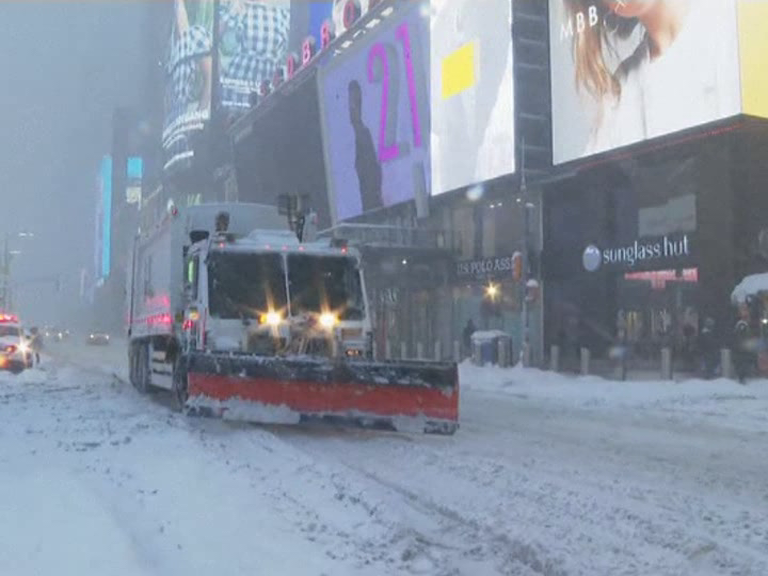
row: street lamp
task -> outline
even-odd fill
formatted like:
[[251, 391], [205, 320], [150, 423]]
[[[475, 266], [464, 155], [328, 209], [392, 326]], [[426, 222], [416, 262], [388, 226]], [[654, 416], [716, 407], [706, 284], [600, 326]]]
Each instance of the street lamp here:
[[3, 262], [2, 271], [2, 281], [0, 284], [0, 308], [7, 309], [11, 307], [12, 301], [10, 291], [10, 270], [11, 258], [22, 253], [20, 250], [10, 250], [10, 238], [34, 238], [34, 233], [27, 231], [21, 231], [14, 234], [6, 232], [4, 236]]

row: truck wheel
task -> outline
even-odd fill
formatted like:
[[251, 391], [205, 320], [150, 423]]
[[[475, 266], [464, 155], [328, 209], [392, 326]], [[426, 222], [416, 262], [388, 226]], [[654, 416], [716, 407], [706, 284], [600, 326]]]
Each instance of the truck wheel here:
[[186, 362], [183, 354], [177, 354], [173, 366], [173, 393], [177, 409], [183, 412], [185, 409], [188, 396]]
[[136, 372], [136, 388], [140, 393], [145, 394], [149, 391], [149, 361], [148, 346], [141, 344], [136, 346], [136, 359], [137, 363]]

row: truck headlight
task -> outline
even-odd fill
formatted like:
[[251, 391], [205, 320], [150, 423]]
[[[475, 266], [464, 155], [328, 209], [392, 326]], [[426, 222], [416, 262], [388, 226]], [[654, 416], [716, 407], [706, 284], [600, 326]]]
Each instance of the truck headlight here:
[[333, 329], [339, 322], [338, 318], [335, 314], [329, 313], [323, 313], [320, 317], [319, 322], [322, 327], [328, 330]]
[[280, 313], [272, 311], [265, 314], [260, 315], [260, 324], [266, 324], [272, 327], [276, 327], [280, 325], [282, 321], [282, 317]]

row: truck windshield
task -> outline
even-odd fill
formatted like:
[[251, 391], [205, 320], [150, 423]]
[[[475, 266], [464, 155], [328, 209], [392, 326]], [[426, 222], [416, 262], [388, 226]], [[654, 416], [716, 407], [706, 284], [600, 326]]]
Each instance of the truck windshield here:
[[9, 336], [19, 336], [20, 334], [19, 328], [14, 326], [0, 325], [0, 337]]
[[341, 320], [362, 320], [364, 315], [363, 293], [356, 259], [350, 257], [299, 255], [288, 255], [288, 273], [291, 298], [291, 310], [293, 314], [305, 312], [318, 313], [327, 310], [335, 312]]
[[211, 317], [223, 319], [256, 319], [261, 314], [273, 310], [284, 310], [287, 303], [282, 259], [280, 254], [262, 254], [226, 252], [212, 252], [208, 258], [209, 306]]

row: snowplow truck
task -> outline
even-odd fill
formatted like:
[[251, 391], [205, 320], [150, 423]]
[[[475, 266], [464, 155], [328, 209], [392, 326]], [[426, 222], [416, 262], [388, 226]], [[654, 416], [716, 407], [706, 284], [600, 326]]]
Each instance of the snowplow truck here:
[[153, 229], [140, 232], [135, 239], [128, 277], [127, 305], [130, 381], [141, 393], [164, 388], [172, 393], [178, 405], [188, 413], [269, 424], [293, 424], [317, 419], [379, 428], [451, 434], [458, 428], [458, 373], [456, 363], [431, 361], [376, 361], [373, 354], [372, 327], [359, 252], [337, 240], [301, 242], [275, 207], [252, 204], [205, 204], [170, 210]]

